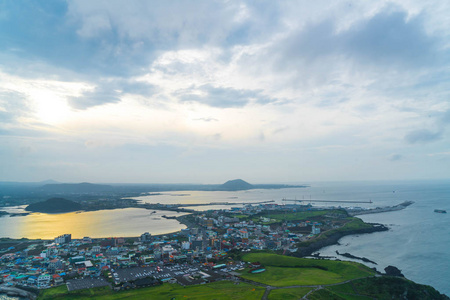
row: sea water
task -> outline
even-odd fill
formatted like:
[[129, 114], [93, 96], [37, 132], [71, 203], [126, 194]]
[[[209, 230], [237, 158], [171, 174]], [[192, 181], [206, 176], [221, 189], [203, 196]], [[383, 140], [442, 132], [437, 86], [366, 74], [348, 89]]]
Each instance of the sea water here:
[[405, 210], [358, 216], [366, 222], [381, 223], [389, 226], [389, 231], [369, 234], [355, 235], [345, 237], [340, 240], [338, 245], [329, 246], [318, 251], [322, 256], [334, 256], [339, 259], [350, 260], [336, 254], [336, 250], [342, 253], [346, 252], [359, 257], [365, 257], [377, 263], [377, 265], [366, 263], [369, 267], [374, 267], [383, 272], [386, 266], [393, 265], [400, 269], [406, 277], [418, 283], [431, 285], [442, 293], [450, 295], [450, 214], [435, 213], [433, 209], [443, 209], [450, 212], [450, 181], [425, 181], [423, 182], [380, 183], [359, 183], [354, 185], [347, 183], [332, 189], [334, 194], [351, 195], [353, 190], [362, 197], [368, 197], [375, 203], [388, 203], [395, 204], [410, 200], [416, 202]]

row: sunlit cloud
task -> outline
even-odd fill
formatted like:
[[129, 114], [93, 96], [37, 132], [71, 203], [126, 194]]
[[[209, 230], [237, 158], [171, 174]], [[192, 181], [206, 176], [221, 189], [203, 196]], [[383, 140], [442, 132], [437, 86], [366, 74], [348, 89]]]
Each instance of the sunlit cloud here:
[[[348, 2], [269, 1], [261, 2], [206, 1], [167, 3], [136, 1], [124, 5], [122, 1], [72, 1], [49, 4], [37, 1], [25, 7], [17, 1], [3, 4], [0, 22], [0, 129], [2, 162], [15, 172], [0, 174], [0, 180], [31, 180], [62, 176], [62, 180], [91, 180], [103, 181], [102, 168], [108, 170], [108, 180], [121, 181], [124, 168], [130, 171], [129, 181], [158, 181], [159, 176], [178, 182], [210, 180], [231, 172], [228, 168], [247, 174], [255, 181], [287, 180], [380, 179], [396, 164], [395, 178], [446, 177], [450, 168], [440, 159], [448, 152], [450, 109], [448, 88], [450, 64], [449, 4], [418, 1]], [[7, 156], [22, 157], [21, 161], [8, 160]], [[425, 162], [434, 170], [423, 171]], [[144, 167], [153, 168], [149, 174]]]

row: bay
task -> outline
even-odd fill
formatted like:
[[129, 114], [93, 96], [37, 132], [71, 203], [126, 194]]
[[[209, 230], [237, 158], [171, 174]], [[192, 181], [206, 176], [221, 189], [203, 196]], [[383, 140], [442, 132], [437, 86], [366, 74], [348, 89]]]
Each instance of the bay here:
[[[73, 238], [80, 238], [87, 236], [96, 238], [107, 237], [127, 237], [138, 236], [145, 232], [149, 232], [154, 235], [175, 232], [187, 227], [173, 219], [164, 219], [161, 215], [174, 216], [180, 216], [184, 213], [179, 214], [175, 212], [159, 210], [154, 212], [150, 210], [134, 208], [125, 208], [127, 209], [106, 210], [83, 212], [76, 212], [57, 214], [33, 213], [26, 216], [12, 217], [0, 217], [0, 237], [39, 239], [52, 239], [60, 235], [67, 233], [71, 233]], [[3, 209], [8, 211], [23, 212], [23, 207], [16, 208]]]

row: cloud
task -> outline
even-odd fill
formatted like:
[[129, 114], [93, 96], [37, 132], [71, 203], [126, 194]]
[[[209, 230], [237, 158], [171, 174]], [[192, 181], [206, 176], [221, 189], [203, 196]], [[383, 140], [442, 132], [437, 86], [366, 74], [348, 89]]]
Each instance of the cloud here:
[[428, 156], [433, 157], [433, 156], [444, 157], [450, 156], [450, 151], [446, 152], [434, 153], [428, 154]]
[[209, 118], [197, 118], [192, 120], [197, 121], [212, 122], [216, 122], [219, 120], [215, 118], [207, 117]]
[[[279, 5], [268, 2], [263, 4], [242, 1], [238, 2], [201, 0], [192, 5], [190, 1], [166, 2], [156, 3], [143, 0], [132, 1], [125, 6], [121, 0], [102, 0], [96, 1], [77, 0], [68, 2], [67, 13], [76, 28], [77, 33], [81, 38], [92, 39], [113, 35], [118, 41], [140, 41], [152, 46], [156, 50], [164, 50], [168, 48], [190, 48], [206, 44], [226, 46], [247, 42], [253, 38], [266, 34], [280, 22]], [[268, 24], [267, 19], [273, 21]]]
[[342, 51], [372, 64], [387, 64], [415, 66], [428, 66], [433, 62], [437, 41], [434, 37], [428, 35], [425, 31], [422, 15], [418, 15], [410, 18], [405, 11], [388, 11], [379, 13], [359, 26], [352, 26], [352, 28], [343, 34], [338, 34], [337, 38], [342, 41]]
[[237, 89], [226, 87], [215, 87], [211, 85], [204, 85], [197, 88], [186, 89], [177, 91], [176, 95], [180, 100], [188, 102], [198, 102], [209, 106], [221, 108], [242, 107], [251, 102], [262, 104], [274, 103], [279, 100], [262, 95], [262, 91], [258, 90], [249, 90]]
[[[426, 129], [420, 129], [412, 131], [406, 134], [405, 139], [408, 143], [413, 144], [422, 144], [434, 142], [440, 140], [444, 138], [447, 127], [450, 123], [450, 110], [442, 112], [435, 112], [431, 120], [435, 125], [439, 129], [433, 131]], [[431, 115], [428, 116], [430, 119]]]
[[[317, 22], [312, 21], [300, 27], [284, 37], [277, 40], [273, 45], [268, 47], [261, 60], [267, 62], [272, 62], [275, 71], [294, 75], [297, 81], [304, 84], [328, 84], [334, 80], [348, 77], [353, 74], [359, 74], [379, 76], [379, 69], [385, 72], [431, 67], [446, 56], [439, 49], [440, 45], [437, 38], [426, 33], [424, 26], [423, 15], [409, 16], [407, 12], [398, 9], [387, 8], [368, 18], [362, 18], [354, 22], [349, 26], [340, 28], [337, 20], [330, 18], [321, 19]], [[371, 74], [374, 69], [378, 72]]]
[[113, 90], [107, 89], [103, 87], [95, 87], [92, 91], [84, 92], [82, 96], [76, 97], [71, 97], [68, 102], [71, 107], [77, 109], [83, 110], [92, 107], [102, 105], [108, 103], [116, 103], [120, 101], [121, 92], [117, 90]]
[[2, 127], [1, 125], [12, 124], [18, 122], [18, 118], [28, 115], [30, 109], [30, 105], [26, 95], [18, 91], [11, 90], [5, 89], [0, 86], [0, 128]]
[[448, 126], [446, 125], [450, 124], [450, 109], [445, 112], [444, 112], [440, 118], [440, 122], [445, 126]]
[[[237, 164], [232, 166], [255, 171], [248, 166], [257, 165], [269, 169], [278, 169], [281, 173], [255, 172], [272, 176], [301, 176], [293, 170], [303, 169], [305, 176], [338, 177], [356, 161], [375, 170], [369, 176], [382, 176], [392, 169], [392, 161], [402, 161], [408, 153], [408, 164], [398, 164], [398, 176], [412, 177], [412, 170], [423, 170], [424, 162], [417, 158], [430, 153], [447, 153], [450, 108], [448, 99], [449, 65], [448, 5], [413, 1], [367, 2], [347, 2], [219, 1], [199, 0], [193, 5], [188, 1], [171, 2], [103, 0], [95, 1], [82, 0], [60, 1], [33, 1], [25, 5], [16, 1], [0, 1], [0, 77], [0, 107], [1, 157], [9, 161], [2, 151], [10, 145], [10, 153], [24, 153], [22, 175], [27, 174], [32, 159], [43, 166], [38, 169], [44, 173], [53, 160], [78, 163], [78, 168], [61, 167], [61, 173], [90, 174], [94, 164], [99, 177], [110, 176], [120, 180], [124, 168], [143, 169], [134, 175], [146, 182], [150, 176], [142, 161], [150, 165], [159, 164], [154, 173], [178, 180], [184, 180], [177, 171], [184, 168], [190, 174], [212, 172], [203, 153], [210, 155], [210, 161], [222, 161], [225, 170], [245, 152], [248, 156], [247, 165]], [[199, 152], [197, 163], [187, 156], [178, 160], [177, 156], [190, 148]], [[364, 171], [362, 167], [360, 172], [352, 170], [345, 176], [360, 179]], [[442, 164], [438, 164], [439, 174], [449, 174]], [[427, 144], [427, 147], [409, 147], [408, 144]], [[118, 157], [130, 158], [114, 164]], [[33, 151], [27, 155], [28, 145]]]
[[84, 92], [81, 96], [73, 97], [69, 97], [68, 103], [73, 108], [83, 110], [91, 107], [98, 106], [109, 103], [115, 103], [120, 102], [123, 95], [128, 94], [138, 95], [148, 97], [152, 95], [155, 89], [153, 85], [144, 82], [122, 79], [115, 79], [104, 82], [100, 82], [94, 89]]
[[394, 154], [390, 155], [388, 159], [391, 161], [398, 161], [403, 159], [403, 156], [400, 154]]
[[410, 132], [405, 136], [405, 140], [409, 143], [411, 144], [422, 143], [430, 143], [438, 140], [442, 138], [442, 132], [439, 131], [435, 132], [425, 129], [421, 129], [419, 130], [415, 130]]

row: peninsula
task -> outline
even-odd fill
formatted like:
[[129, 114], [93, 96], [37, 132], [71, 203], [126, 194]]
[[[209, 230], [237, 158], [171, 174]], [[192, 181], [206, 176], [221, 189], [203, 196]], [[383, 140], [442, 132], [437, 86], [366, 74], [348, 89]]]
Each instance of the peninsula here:
[[82, 210], [82, 206], [78, 203], [73, 201], [62, 198], [52, 198], [45, 201], [41, 202], [34, 203], [29, 205], [25, 208], [26, 211], [46, 213], [63, 213], [77, 211]]

